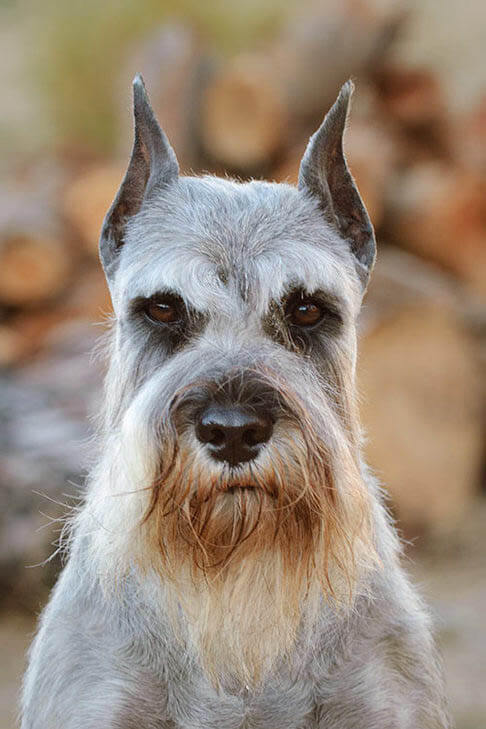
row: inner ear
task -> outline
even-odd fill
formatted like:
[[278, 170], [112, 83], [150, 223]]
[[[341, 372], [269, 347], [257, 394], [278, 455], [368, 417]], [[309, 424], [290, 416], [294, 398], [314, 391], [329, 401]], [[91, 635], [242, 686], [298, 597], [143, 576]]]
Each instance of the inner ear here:
[[302, 160], [299, 173], [299, 188], [317, 198], [327, 220], [348, 243], [355, 258], [356, 266], [362, 282], [366, 285], [375, 260], [376, 244], [373, 227], [361, 197], [347, 165], [343, 147], [343, 139], [353, 88], [352, 82], [348, 81], [342, 88], [336, 101], [326, 116], [321, 126], [310, 139]]
[[168, 185], [179, 176], [179, 168], [175, 154], [165, 134], [159, 125], [149, 102], [142, 77], [138, 74], [133, 81], [134, 143], [130, 160], [126, 173], [116, 197], [105, 218], [100, 236], [100, 255], [105, 274], [110, 282], [117, 268], [119, 252], [124, 242], [125, 229], [127, 221], [140, 210], [144, 200], [148, 197], [156, 185]]

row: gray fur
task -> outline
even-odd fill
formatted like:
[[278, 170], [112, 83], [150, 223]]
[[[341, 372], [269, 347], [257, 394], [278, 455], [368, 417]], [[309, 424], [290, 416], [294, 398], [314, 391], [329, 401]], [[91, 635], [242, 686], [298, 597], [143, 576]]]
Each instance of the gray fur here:
[[[124, 535], [110, 533], [111, 516], [124, 508], [128, 495], [121, 484], [118, 492], [100, 507], [98, 493], [117, 465], [114, 459], [125, 428], [132, 422], [147, 424], [130, 435], [141, 452], [147, 452], [175, 392], [201, 378], [219, 382], [236, 369], [244, 373], [268, 366], [299, 394], [323, 439], [332, 441], [333, 433], [346, 433], [331, 402], [340, 395], [332, 364], [344, 360], [353, 377], [356, 352], [356, 322], [363, 292], [362, 277], [356, 266], [356, 250], [323, 215], [321, 201], [311, 190], [263, 182], [240, 183], [214, 178], [178, 178], [172, 161], [169, 175], [146, 196], [138, 197], [129, 220], [123, 220], [123, 247], [106, 248], [106, 224], [102, 240], [102, 254], [113, 297], [115, 319], [110, 348], [111, 359], [99, 438], [99, 461], [90, 480], [85, 504], [73, 525], [68, 562], [43, 614], [31, 651], [22, 700], [22, 729], [445, 729], [450, 726], [443, 689], [441, 671], [431, 636], [428, 615], [400, 566], [400, 546], [376, 483], [364, 466], [362, 476], [372, 497], [375, 546], [381, 561], [364, 579], [350, 610], [338, 610], [324, 600], [311, 637], [298, 639], [291, 660], [277, 665], [261, 686], [253, 690], [230, 679], [223, 688], [214, 688], [181, 636], [176, 636], [167, 615], [164, 583], [151, 573], [141, 574], [135, 564], [109, 591], [100, 576], [112, 542]], [[296, 286], [310, 294], [319, 290], [332, 297], [340, 311], [340, 327], [319, 333], [303, 354], [277, 340], [266, 324], [274, 303]], [[167, 290], [178, 293], [194, 315], [190, 338], [175, 348], [132, 312], [131, 302]], [[303, 179], [315, 176], [312, 153], [305, 154]], [[367, 252], [361, 263], [369, 270], [373, 256]], [[106, 552], [95, 546], [106, 542]]]

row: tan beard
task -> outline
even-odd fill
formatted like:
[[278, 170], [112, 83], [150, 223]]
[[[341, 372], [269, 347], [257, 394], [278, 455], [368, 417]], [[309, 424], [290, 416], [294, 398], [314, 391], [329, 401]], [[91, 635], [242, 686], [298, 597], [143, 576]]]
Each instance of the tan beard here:
[[[169, 585], [170, 612], [177, 634], [186, 636], [206, 675], [214, 686], [229, 686], [235, 681], [241, 685], [253, 687], [259, 684], [277, 663], [286, 661], [292, 654], [298, 635], [307, 634], [315, 619], [321, 593], [318, 583], [303, 584], [298, 574], [284, 567], [281, 553], [275, 550], [262, 555], [257, 559], [249, 559], [233, 564], [211, 582], [201, 578], [196, 581], [188, 573]], [[185, 625], [181, 625], [177, 608], [182, 607]]]
[[[364, 569], [375, 561], [369, 515], [369, 501], [355, 462], [347, 451], [341, 454], [339, 479], [346, 486], [337, 490], [331, 470], [326, 466], [326, 455], [314, 445], [314, 459], [310, 463], [308, 444], [299, 441], [301, 431], [287, 432], [274, 435], [275, 446], [263, 468], [246, 473], [245, 478], [221, 477], [208, 478], [208, 465], [195, 456], [189, 461], [187, 454], [175, 454], [170, 470], [153, 489], [154, 496], [144, 522], [145, 535], [151, 547], [145, 551], [145, 565], [160, 573], [168, 587], [170, 612], [177, 635], [185, 633], [204, 670], [214, 685], [223, 685], [232, 680], [251, 686], [257, 685], [279, 661], [284, 661], [293, 653], [298, 635], [307, 636], [314, 623], [320, 601], [324, 598], [340, 606], [351, 604], [358, 579]], [[185, 617], [185, 627], [181, 624], [179, 604]], [[278, 453], [287, 454], [284, 464]], [[147, 554], [153, 556], [147, 566]]]

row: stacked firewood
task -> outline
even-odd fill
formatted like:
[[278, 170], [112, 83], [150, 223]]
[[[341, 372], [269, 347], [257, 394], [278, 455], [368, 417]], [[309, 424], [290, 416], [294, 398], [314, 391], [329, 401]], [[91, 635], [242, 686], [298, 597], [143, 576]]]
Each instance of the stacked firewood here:
[[[486, 109], [484, 101], [459, 119], [448, 106], [438, 77], [428, 70], [398, 66], [389, 59], [402, 18], [386, 4], [365, 0], [348, 0], [317, 6], [306, 15], [292, 19], [266, 47], [224, 59], [208, 49], [191, 29], [180, 25], [163, 27], [138, 46], [121, 73], [118, 95], [124, 98], [119, 146], [127, 156], [131, 135], [127, 101], [130, 77], [141, 70], [157, 114], [175, 148], [184, 172], [226, 172], [241, 179], [259, 177], [295, 183], [302, 151], [346, 78], [354, 77], [357, 87], [352, 119], [346, 138], [347, 156], [378, 233], [380, 257], [364, 310], [359, 378], [369, 460], [387, 485], [406, 533], [451, 534], [478, 493], [483, 449], [484, 395], [480, 387], [485, 316], [482, 297], [486, 294]], [[106, 159], [85, 159], [73, 153], [54, 162], [34, 165], [13, 175], [0, 209], [0, 364], [11, 387], [24, 380], [37, 362], [52, 362], [52, 344], [82, 322], [101, 320], [111, 309], [97, 257], [97, 241], [102, 220], [123, 175], [123, 163]], [[59, 472], [72, 474], [71, 463]]]

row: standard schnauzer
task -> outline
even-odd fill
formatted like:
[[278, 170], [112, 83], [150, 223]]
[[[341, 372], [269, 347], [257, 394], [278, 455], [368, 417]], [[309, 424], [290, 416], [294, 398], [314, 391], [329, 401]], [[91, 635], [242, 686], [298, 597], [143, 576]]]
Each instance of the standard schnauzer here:
[[23, 696], [22, 729], [443, 729], [450, 726], [441, 675], [426, 612], [400, 565], [400, 546], [376, 483], [362, 462], [355, 392], [356, 322], [375, 256], [374, 231], [345, 160], [342, 141], [353, 84], [346, 83], [318, 131], [311, 138], [301, 164], [298, 187], [261, 181], [242, 183], [210, 176], [180, 177], [176, 157], [149, 104], [141, 77], [134, 80], [135, 141], [127, 173], [102, 228], [100, 252], [114, 306], [105, 402], [98, 437], [99, 457], [90, 479], [84, 504], [70, 522], [69, 558], [42, 618], [30, 655]]

